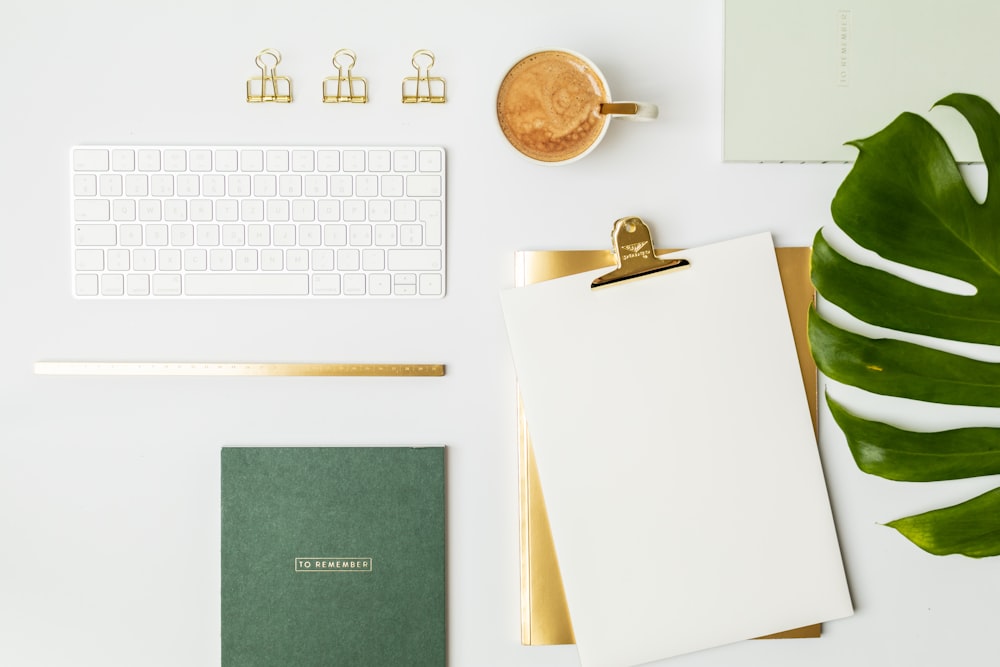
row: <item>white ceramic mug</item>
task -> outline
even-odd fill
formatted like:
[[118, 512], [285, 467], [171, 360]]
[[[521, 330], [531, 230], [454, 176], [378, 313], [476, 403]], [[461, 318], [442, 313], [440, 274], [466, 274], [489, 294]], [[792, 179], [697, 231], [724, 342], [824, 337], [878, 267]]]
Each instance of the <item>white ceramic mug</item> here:
[[545, 165], [560, 165], [572, 163], [586, 156], [603, 140], [612, 118], [623, 118], [633, 120], [654, 120], [659, 113], [656, 105], [643, 102], [614, 102], [606, 78], [593, 62], [581, 54], [565, 49], [547, 49], [532, 53], [518, 60], [502, 78], [497, 95], [497, 118], [501, 131], [511, 146], [530, 161]]

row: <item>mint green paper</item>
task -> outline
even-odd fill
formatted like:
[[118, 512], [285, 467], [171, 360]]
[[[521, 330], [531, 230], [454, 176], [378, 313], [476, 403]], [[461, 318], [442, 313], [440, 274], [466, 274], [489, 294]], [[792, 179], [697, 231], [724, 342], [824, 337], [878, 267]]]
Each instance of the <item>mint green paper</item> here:
[[[222, 664], [227, 667], [320, 666], [382, 667], [388, 665], [439, 667], [446, 665], [445, 614], [445, 472], [443, 448], [319, 448], [233, 448], [222, 449]], [[298, 564], [312, 567], [296, 571]]]
[[[877, 134], [851, 143], [860, 153], [830, 206], [835, 224], [858, 244], [890, 261], [964, 281], [974, 294], [954, 294], [927, 287], [847, 259], [828, 243], [821, 229], [813, 245], [811, 277], [820, 296], [867, 323], [891, 330], [962, 342], [1000, 345], [1000, 203], [1000, 116], [988, 102], [974, 95], [952, 94], [937, 104], [958, 110], [974, 130], [988, 171], [988, 194], [983, 204], [975, 200], [943, 138], [924, 118], [906, 112]], [[843, 329], [812, 310], [808, 329], [812, 353], [820, 371], [833, 380], [874, 393], [942, 404], [1000, 407], [1000, 364], [972, 359], [894, 338], [873, 338]], [[1000, 473], [1000, 429], [976, 426], [932, 433], [919, 433], [856, 415], [828, 396], [827, 401], [860, 469], [892, 480], [929, 481], [975, 477]], [[987, 528], [995, 523], [998, 503], [973, 498], [954, 507], [901, 519], [888, 524], [929, 553], [978, 557], [1000, 555], [1000, 540]]]

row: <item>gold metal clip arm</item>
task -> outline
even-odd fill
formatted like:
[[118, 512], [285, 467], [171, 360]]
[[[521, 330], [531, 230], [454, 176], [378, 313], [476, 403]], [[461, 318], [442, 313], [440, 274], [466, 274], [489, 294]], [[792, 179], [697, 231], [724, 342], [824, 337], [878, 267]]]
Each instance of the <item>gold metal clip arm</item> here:
[[[338, 71], [337, 76], [327, 77], [323, 82], [323, 103], [349, 102], [354, 103], [367, 103], [368, 99], [367, 93], [368, 89], [367, 80], [361, 77], [354, 77], [352, 71], [357, 59], [356, 53], [349, 49], [340, 49], [334, 54], [332, 62]], [[331, 95], [328, 91], [328, 84], [336, 81], [336, 93]], [[347, 90], [346, 95], [343, 90], [345, 82]], [[361, 92], [356, 91], [355, 83]]]
[[277, 50], [268, 48], [261, 51], [256, 57], [255, 61], [260, 71], [260, 76], [248, 79], [246, 83], [247, 93], [247, 102], [255, 103], [260, 102], [269, 102], [288, 103], [292, 101], [292, 95], [291, 80], [287, 77], [277, 75], [277, 66], [281, 60], [281, 55]]
[[430, 70], [435, 61], [434, 54], [430, 50], [422, 49], [414, 52], [411, 63], [417, 72], [417, 76], [404, 78], [402, 84], [402, 103], [417, 103], [421, 102], [442, 103], [446, 102], [445, 81], [442, 77], [430, 77]]
[[650, 232], [645, 223], [639, 217], [624, 217], [616, 221], [612, 230], [613, 250], [618, 264], [618, 268], [592, 281], [592, 289], [669, 270], [677, 270], [689, 267], [690, 263], [685, 259], [661, 259], [655, 255]]

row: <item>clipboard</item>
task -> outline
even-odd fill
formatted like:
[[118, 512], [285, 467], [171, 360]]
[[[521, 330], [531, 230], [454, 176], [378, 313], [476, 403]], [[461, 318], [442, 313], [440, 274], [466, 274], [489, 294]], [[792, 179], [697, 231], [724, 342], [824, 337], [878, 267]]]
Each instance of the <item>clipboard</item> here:
[[[642, 663], [843, 617], [853, 614], [770, 235], [760, 234], [683, 252], [690, 265], [682, 271], [665, 270], [594, 289], [590, 284], [608, 271], [593, 271], [503, 292], [502, 302], [525, 412], [531, 424], [534, 449], [578, 648], [583, 667]], [[618, 259], [633, 251], [616, 242]]]
[[[575, 644], [571, 619], [549, 525], [543, 490], [539, 481], [528, 423], [518, 394], [517, 430], [520, 566], [521, 644], [527, 646]], [[815, 298], [809, 272], [811, 248], [803, 247], [775, 247], [775, 252], [805, 391], [815, 433], [817, 429], [818, 394], [816, 365], [809, 351], [807, 329], [808, 308]], [[552, 250], [520, 251], [515, 254], [515, 286], [519, 287], [615, 265], [615, 254], [611, 249], [601, 250]], [[820, 638], [823, 624], [817, 624], [762, 636], [758, 639], [789, 639]], [[668, 249], [655, 249], [657, 255], [677, 251]]]

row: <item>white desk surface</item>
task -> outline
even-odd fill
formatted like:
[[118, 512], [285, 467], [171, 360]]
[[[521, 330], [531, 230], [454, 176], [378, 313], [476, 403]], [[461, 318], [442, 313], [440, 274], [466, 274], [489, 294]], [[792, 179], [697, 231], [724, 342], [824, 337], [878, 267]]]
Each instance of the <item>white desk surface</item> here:
[[[0, 23], [4, 92], [0, 132], [3, 241], [0, 245], [0, 542], [0, 665], [214, 665], [219, 659], [219, 450], [222, 445], [446, 444], [449, 448], [449, 654], [452, 667], [568, 667], [578, 664], [575, 647], [522, 647], [520, 643], [514, 380], [497, 293], [513, 283], [512, 256], [517, 249], [606, 248], [612, 222], [625, 214], [644, 217], [660, 245], [685, 246], [769, 229], [779, 245], [806, 245], [829, 218], [829, 203], [850, 165], [722, 164], [723, 0], [614, 3], [520, 0], [486, 4], [452, 2], [66, 1], [9, 4]], [[76, 301], [70, 296], [68, 149], [77, 143], [436, 144], [448, 150], [448, 296], [433, 302], [179, 301], [148, 303]], [[867, 476], [856, 470], [841, 435], [823, 410], [821, 448], [857, 614], [826, 626], [823, 639], [745, 642], [668, 661], [678, 667], [986, 664], [994, 654], [1000, 587], [996, 561], [927, 556], [880, 522], [968, 497], [987, 482], [907, 486]], [[652, 124], [615, 123], [597, 152], [571, 167], [547, 168], [528, 164], [507, 147], [495, 126], [492, 107], [498, 79], [518, 55], [553, 45], [584, 52], [604, 69], [616, 97], [658, 102], [662, 117]], [[448, 364], [444, 379], [365, 378], [39, 377], [31, 365], [42, 359], [415, 362]], [[372, 99], [368, 105], [324, 105], [318, 97], [333, 52], [345, 46], [358, 52], [357, 74], [369, 78]], [[270, 46], [284, 54], [279, 71], [294, 79], [295, 103], [247, 105], [243, 90], [258, 51]], [[420, 47], [433, 50], [450, 95], [446, 105], [402, 105], [398, 99], [401, 77], [413, 75], [409, 57]]]

